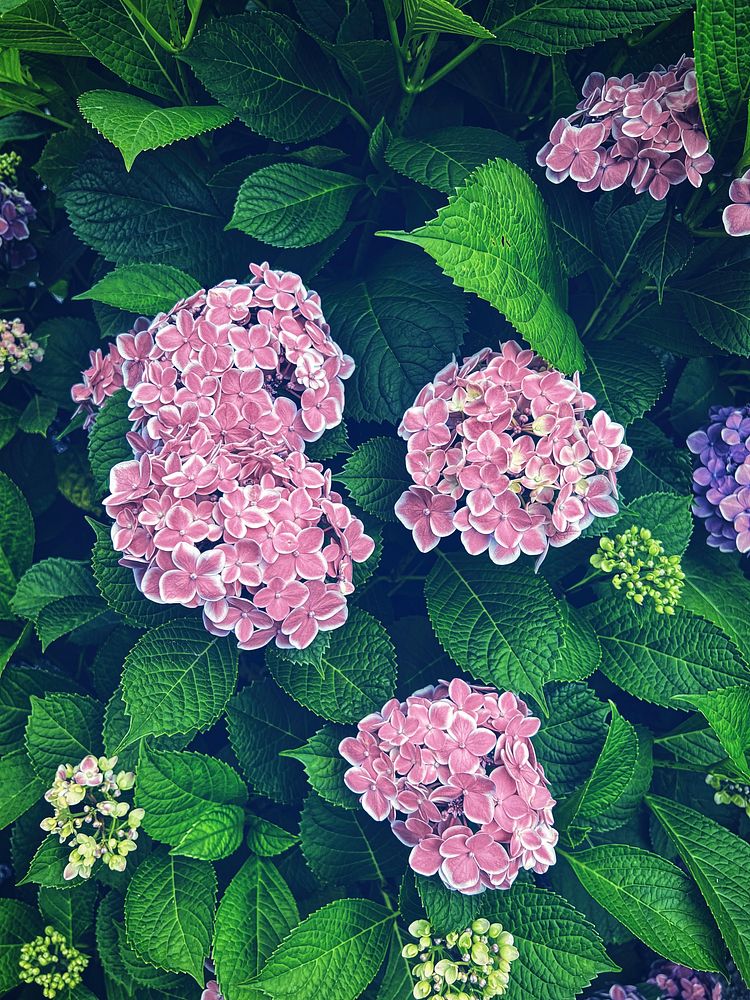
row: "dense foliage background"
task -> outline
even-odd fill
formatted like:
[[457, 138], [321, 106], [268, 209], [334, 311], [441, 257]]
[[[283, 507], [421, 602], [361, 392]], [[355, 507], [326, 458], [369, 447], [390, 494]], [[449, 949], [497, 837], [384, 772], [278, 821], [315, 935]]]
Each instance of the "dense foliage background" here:
[[[37, 210], [30, 237], [37, 256], [5, 272], [0, 314], [21, 320], [45, 352], [28, 372], [0, 374], [0, 851], [6, 862], [0, 902], [0, 990], [38, 998], [40, 986], [18, 986], [20, 949], [50, 924], [91, 961], [70, 998], [167, 1000], [199, 995], [210, 958], [227, 999], [404, 1000], [415, 982], [401, 953], [407, 923], [426, 914], [438, 930], [458, 930], [477, 915], [502, 922], [519, 947], [507, 995], [514, 1000], [570, 1000], [593, 982], [643, 982], [654, 957], [750, 980], [750, 828], [743, 808], [716, 804], [707, 773], [740, 786], [750, 781], [750, 587], [738, 555], [707, 548], [704, 525], [692, 521], [689, 433], [705, 423], [709, 404], [745, 405], [750, 351], [750, 243], [725, 236], [720, 217], [731, 178], [745, 170], [750, 8], [741, 0], [541, 0], [295, 0], [0, 0], [0, 151], [21, 154], [16, 183]], [[197, 612], [148, 602], [116, 559], [102, 502], [112, 464], [128, 457], [126, 392], [112, 398], [86, 432], [69, 396], [93, 349], [197, 289], [229, 277], [247, 281], [247, 263], [267, 260], [319, 291], [333, 337], [358, 365], [347, 385], [344, 422], [307, 449], [327, 465], [378, 544], [351, 597], [348, 623], [302, 650], [237, 651], [235, 641], [206, 633]], [[396, 427], [418, 392], [452, 358], [510, 339], [523, 340], [564, 373], [581, 372], [583, 386], [625, 431], [635, 456], [620, 476], [621, 512], [547, 557], [537, 574], [529, 557], [504, 567], [464, 553], [455, 537], [423, 556], [392, 513], [409, 480]], [[388, 699], [458, 675], [523, 694], [543, 723], [534, 743], [556, 799], [561, 856], [546, 876], [522, 876], [511, 890], [464, 897], [407, 869], [408, 849], [363, 813], [344, 783], [338, 742]], [[698, 189], [682, 183], [662, 202], [625, 188], [591, 194], [548, 182], [534, 161], [557, 118], [571, 114], [588, 73], [637, 74], [694, 51], [702, 116], [716, 165]], [[121, 873], [100, 867], [90, 881], [62, 879], [69, 849], [40, 829], [56, 767], [88, 755], [119, 754], [119, 766], [136, 771], [135, 804], [145, 810], [138, 846]], [[686, 573], [680, 603], [671, 617], [632, 603], [589, 567], [599, 538], [635, 526], [650, 529]]]

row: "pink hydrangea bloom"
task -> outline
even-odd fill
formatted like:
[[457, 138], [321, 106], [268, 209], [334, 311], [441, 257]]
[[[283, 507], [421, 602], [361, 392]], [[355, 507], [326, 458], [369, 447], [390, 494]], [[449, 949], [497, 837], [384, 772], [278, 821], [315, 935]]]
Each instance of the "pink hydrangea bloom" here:
[[252, 265], [249, 285], [228, 281], [198, 292], [150, 322], [140, 319], [129, 333], [119, 336], [106, 355], [95, 350], [82, 384], [74, 387], [71, 395], [89, 415], [122, 386], [129, 391], [132, 459], [112, 468], [105, 508], [113, 521], [112, 540], [145, 596], [154, 602], [202, 608], [205, 627], [217, 636], [234, 633], [242, 649], [258, 648], [273, 640], [280, 646], [306, 647], [320, 631], [335, 629], [345, 623], [355, 564], [368, 559], [375, 545], [332, 487], [330, 472], [305, 458], [304, 445], [340, 422], [344, 398], [343, 384], [354, 365], [331, 338], [317, 294], [306, 289], [296, 274], [274, 271], [266, 264]]
[[401, 703], [395, 698], [359, 723], [357, 737], [345, 737], [338, 750], [352, 766], [345, 772], [345, 784], [358, 795], [365, 811], [376, 820], [388, 820], [396, 837], [411, 848], [410, 866], [425, 877], [438, 874], [447, 886], [466, 894], [511, 887], [521, 868], [543, 873], [556, 862], [557, 833], [553, 825], [553, 801], [542, 766], [538, 763], [531, 740], [541, 725], [524, 702], [510, 692], [500, 694], [492, 688], [473, 686], [457, 678], [417, 692]]
[[570, 176], [582, 191], [611, 191], [629, 181], [637, 194], [648, 192], [656, 200], [664, 200], [671, 186], [687, 181], [697, 188], [714, 164], [699, 113], [694, 60], [684, 55], [677, 63], [666, 68], [660, 66], [636, 79], [631, 75], [606, 78], [600, 73], [590, 74], [583, 85], [582, 98], [573, 114], [557, 121], [551, 131], [549, 140], [537, 155], [537, 162], [546, 168], [548, 180], [558, 184]]
[[725, 230], [731, 236], [736, 237], [750, 235], [750, 169], [747, 169], [742, 176], [733, 180], [729, 188], [730, 204], [723, 209], [722, 218]]
[[486, 551], [497, 564], [511, 563], [523, 553], [542, 559], [551, 545], [559, 547], [575, 539], [594, 518], [616, 515], [616, 473], [626, 465], [632, 453], [624, 442], [624, 429], [600, 409], [589, 423], [585, 412], [596, 404], [593, 396], [581, 390], [578, 375], [568, 378], [548, 366], [539, 355], [512, 342], [505, 342], [498, 353], [487, 348], [460, 364], [451, 361], [422, 391], [404, 415], [398, 433], [408, 441], [407, 469], [415, 483], [397, 501], [394, 512], [411, 532], [420, 551], [427, 552], [443, 538], [459, 529], [463, 545], [472, 556]]

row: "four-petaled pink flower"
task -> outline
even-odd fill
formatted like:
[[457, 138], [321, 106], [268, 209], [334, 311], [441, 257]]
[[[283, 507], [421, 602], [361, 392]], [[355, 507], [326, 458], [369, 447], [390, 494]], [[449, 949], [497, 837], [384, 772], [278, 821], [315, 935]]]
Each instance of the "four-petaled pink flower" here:
[[441, 538], [450, 535], [454, 530], [453, 519], [456, 503], [450, 496], [434, 493], [429, 490], [412, 486], [398, 500], [395, 507], [396, 513], [406, 527], [412, 530], [415, 542], [420, 551], [427, 552], [436, 546]]
[[750, 235], [750, 169], [747, 169], [742, 176], [733, 180], [729, 188], [729, 196], [731, 204], [724, 208], [722, 218], [725, 230], [731, 236], [736, 237]]
[[174, 603], [186, 606], [196, 606], [198, 602], [215, 601], [225, 596], [226, 589], [221, 577], [225, 562], [224, 553], [216, 548], [202, 553], [194, 546], [186, 542], [179, 542], [170, 553], [174, 568], [166, 571], [160, 579], [159, 588], [161, 599], [166, 603]]

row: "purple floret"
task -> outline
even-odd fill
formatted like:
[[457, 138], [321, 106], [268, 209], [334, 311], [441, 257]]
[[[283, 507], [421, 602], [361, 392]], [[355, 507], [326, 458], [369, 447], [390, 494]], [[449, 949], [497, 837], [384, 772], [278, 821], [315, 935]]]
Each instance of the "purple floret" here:
[[0, 266], [12, 270], [20, 268], [36, 257], [36, 250], [29, 238], [29, 223], [35, 219], [37, 214], [35, 209], [22, 192], [0, 181]]
[[712, 407], [709, 413], [709, 422], [707, 426], [690, 434], [687, 439], [688, 449], [699, 457], [699, 465], [693, 473], [694, 514], [703, 519], [708, 533], [708, 544], [725, 552], [737, 550], [743, 554], [750, 549], [750, 404], [743, 407]]

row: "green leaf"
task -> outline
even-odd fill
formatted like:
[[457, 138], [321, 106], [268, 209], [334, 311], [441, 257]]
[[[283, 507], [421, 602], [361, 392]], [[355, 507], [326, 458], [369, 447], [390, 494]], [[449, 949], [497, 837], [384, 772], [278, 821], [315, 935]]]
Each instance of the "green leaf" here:
[[604, 845], [566, 857], [584, 887], [600, 905], [613, 915], [650, 948], [670, 961], [703, 971], [720, 971], [723, 967], [722, 945], [695, 885], [682, 871], [670, 862], [648, 851], [625, 845]]
[[25, 739], [29, 758], [38, 776], [51, 786], [56, 769], [62, 764], [76, 765], [88, 754], [100, 755], [103, 708], [100, 703], [84, 695], [61, 693], [52, 693], [42, 698], [31, 696], [31, 712], [27, 723]]
[[30, 400], [18, 418], [18, 427], [23, 431], [30, 434], [37, 434], [45, 436], [58, 411], [58, 406], [56, 402], [36, 393]]
[[527, 159], [524, 150], [516, 141], [492, 129], [469, 126], [454, 126], [407, 137], [394, 137], [386, 148], [385, 159], [390, 167], [411, 180], [450, 195], [466, 181], [470, 174], [478, 167], [489, 160], [501, 157], [522, 167], [526, 167]]
[[682, 560], [682, 567], [686, 576], [680, 601], [683, 607], [711, 621], [726, 633], [739, 649], [746, 662], [750, 663], [750, 624], [746, 612], [750, 598], [750, 583], [739, 566], [740, 558], [705, 546], [703, 539], [699, 537]]
[[59, 317], [41, 322], [35, 330], [35, 338], [45, 344], [44, 362], [34, 366], [28, 376], [40, 393], [66, 410], [74, 408], [70, 393], [72, 384], [80, 382], [81, 371], [89, 365], [88, 357], [90, 348], [100, 339], [95, 325], [78, 317]]
[[97, 897], [97, 884], [93, 881], [88, 881], [77, 887], [75, 892], [71, 893], [40, 885], [38, 897], [39, 909], [46, 923], [51, 924], [65, 936], [66, 941], [75, 945], [81, 945], [89, 935], [94, 925], [94, 910]]
[[562, 897], [546, 889], [517, 882], [509, 892], [495, 892], [482, 910], [482, 915], [512, 930], [520, 958], [514, 961], [506, 1000], [570, 1000], [589, 985], [599, 973], [618, 970], [605, 953], [600, 937], [592, 925]]
[[66, 676], [31, 666], [15, 664], [13, 669], [5, 671], [0, 680], [0, 758], [12, 750], [22, 749], [25, 725], [31, 710], [31, 695], [41, 696], [54, 691], [68, 691], [73, 689], [72, 681]]
[[216, 876], [210, 862], [171, 856], [163, 851], [155, 851], [139, 864], [128, 885], [125, 902], [125, 919], [128, 942], [142, 960], [168, 971], [188, 973], [202, 987], [204, 980], [203, 960], [210, 954], [217, 886]]
[[258, 815], [247, 815], [246, 820], [247, 833], [246, 842], [249, 850], [260, 857], [274, 857], [284, 853], [299, 842], [299, 836]]
[[42, 932], [42, 922], [39, 915], [31, 906], [19, 900], [4, 898], [0, 900], [0, 992], [4, 994], [10, 991], [20, 983], [19, 974], [19, 964], [22, 945], [29, 942]]
[[609, 266], [610, 285], [608, 294], [625, 278], [638, 272], [641, 242], [654, 225], [662, 219], [666, 204], [650, 199], [641, 199], [621, 205], [611, 194], [600, 199], [595, 206], [593, 214], [596, 224], [601, 254]]
[[355, 797], [344, 784], [343, 776], [349, 765], [339, 752], [338, 747], [342, 739], [351, 733], [344, 727], [328, 725], [309, 738], [302, 746], [290, 750], [282, 751], [282, 756], [293, 758], [302, 763], [310, 785], [319, 796], [331, 804], [348, 808], [357, 808], [358, 804]]
[[96, 598], [97, 594], [87, 563], [53, 557], [37, 562], [27, 570], [20, 581], [12, 602], [12, 609], [15, 614], [34, 621], [45, 607], [67, 597]]
[[339, 124], [349, 108], [343, 84], [333, 63], [310, 37], [303, 33], [294, 22], [282, 14], [262, 11], [212, 20], [195, 37], [185, 58], [202, 83], [215, 99], [235, 113], [255, 132], [279, 142], [297, 142], [321, 135]]
[[391, 437], [376, 437], [362, 443], [347, 460], [342, 471], [336, 475], [336, 479], [344, 484], [359, 507], [384, 521], [395, 521], [394, 505], [411, 481], [405, 469], [406, 450], [402, 442]]
[[213, 957], [222, 994], [229, 1000], [239, 1000], [246, 991], [237, 988], [250, 976], [256, 975], [276, 948], [300, 921], [294, 898], [287, 884], [273, 863], [262, 858], [250, 857], [230, 883], [223, 895], [217, 911], [213, 943]]
[[447, 888], [439, 878], [429, 878], [419, 875], [415, 876], [416, 886], [426, 914], [435, 932], [442, 935], [468, 927], [474, 919], [482, 915], [484, 902], [479, 895], [466, 895]]
[[[14, 48], [22, 51], [52, 54], [56, 56], [86, 56], [86, 48], [69, 33], [56, 8], [53, 0], [28, 0], [25, 2], [4, 4], [0, 16], [0, 33], [4, 47]], [[17, 139], [34, 138], [43, 133], [43, 125], [37, 134], [18, 134]]]
[[505, 17], [493, 24], [493, 31], [499, 44], [546, 55], [582, 48], [673, 18], [689, 7], [689, 0], [570, 0], [562, 4], [555, 0], [511, 0], [501, 6]]
[[344, 222], [353, 199], [361, 185], [359, 179], [347, 174], [294, 163], [277, 163], [251, 174], [242, 184], [228, 228], [237, 228], [272, 246], [286, 248], [305, 247], [322, 241], [338, 230]]
[[[69, 596], [45, 606], [39, 613], [34, 623], [43, 651], [53, 642], [63, 636], [81, 629], [85, 626], [94, 628], [94, 636], [98, 627], [104, 628], [115, 621], [104, 600], [97, 596], [83, 599], [77, 596]], [[81, 633], [83, 644], [87, 644], [89, 633]]]
[[33, 518], [23, 493], [6, 474], [0, 471], [0, 565], [0, 619], [7, 619], [21, 613], [12, 602], [17, 588], [17, 584], [30, 566], [33, 555], [35, 534]]
[[[104, 276], [91, 289], [76, 296], [75, 299], [94, 300], [130, 312], [140, 313], [150, 316], [171, 310], [178, 301], [191, 295], [199, 288], [199, 281], [175, 267], [162, 264], [133, 264], [119, 267]], [[123, 396], [127, 399], [129, 394], [128, 390], [122, 390], [106, 401], [105, 408], [113, 398]]]
[[743, 7], [730, 0], [698, 0], [696, 7], [694, 40], [695, 44], [695, 66], [701, 115], [714, 157], [720, 159], [725, 146], [733, 139], [738, 139], [746, 116], [750, 91], [750, 53], [748, 49], [748, 24]]
[[[159, 751], [144, 745], [137, 768], [138, 781], [137, 802], [145, 811], [143, 828], [150, 836], [174, 848], [173, 853], [186, 854], [185, 838], [202, 851], [189, 855], [206, 860], [217, 860], [234, 852], [241, 843], [244, 820], [243, 807], [247, 800], [247, 788], [235, 770], [221, 760], [198, 753], [185, 751]], [[210, 836], [210, 831], [222, 817], [228, 825], [226, 830], [219, 824], [219, 835]], [[202, 830], [201, 844], [195, 843]]]
[[684, 438], [704, 422], [711, 403], [721, 390], [721, 371], [722, 365], [718, 359], [701, 357], [688, 359], [675, 387], [670, 408], [670, 421], [677, 434]]
[[124, 461], [132, 461], [133, 455], [125, 436], [133, 428], [129, 416], [129, 392], [122, 388], [107, 400], [97, 414], [87, 442], [89, 462], [99, 498], [105, 496], [109, 491], [109, 482], [110, 472], [114, 465]]
[[30, 808], [45, 792], [52, 779], [47, 783], [38, 778], [34, 772], [25, 750], [21, 748], [0, 758], [0, 829], [7, 827]]
[[661, 429], [647, 418], [635, 422], [628, 430], [628, 443], [635, 451], [629, 463], [618, 475], [618, 483], [625, 495], [631, 498], [658, 492], [674, 492], [689, 496], [691, 488], [692, 461], [685, 449], [677, 448]]
[[639, 263], [644, 272], [652, 277], [656, 283], [659, 302], [662, 303], [664, 288], [669, 278], [683, 269], [691, 257], [694, 246], [693, 237], [685, 226], [675, 220], [673, 215], [669, 214], [664, 224], [652, 227], [640, 243], [638, 254]]
[[333, 722], [354, 723], [370, 712], [377, 711], [394, 693], [396, 677], [395, 651], [385, 628], [368, 613], [358, 608], [352, 608], [346, 625], [330, 633], [330, 643], [318, 662], [314, 653], [268, 647], [266, 661], [276, 682], [298, 702], [318, 715]]
[[556, 810], [556, 822], [562, 829], [566, 828], [571, 839], [577, 836], [577, 831], [590, 828], [592, 820], [612, 806], [620, 797], [627, 787], [634, 773], [638, 756], [639, 743], [634, 727], [618, 713], [614, 703], [610, 702], [611, 720], [604, 745], [592, 771], [585, 782]]
[[[496, 566], [487, 559], [480, 559], [463, 554], [447, 557], [438, 552], [438, 559], [424, 584], [428, 613], [439, 642], [459, 667], [486, 683], [492, 683], [500, 689], [530, 694], [544, 705], [543, 685], [553, 676], [555, 654], [563, 639], [563, 623], [558, 604], [548, 584], [527, 565]], [[534, 607], [534, 615], [524, 613], [527, 607]]]
[[556, 367], [567, 372], [582, 370], [584, 366], [583, 350], [573, 323], [565, 311], [565, 297], [562, 274], [545, 205], [538, 190], [529, 176], [515, 164], [499, 159], [480, 166], [439, 211], [438, 217], [411, 233], [381, 233], [393, 238], [421, 246], [458, 285], [486, 300], [501, 312], [535, 350]]
[[[92, 567], [97, 587], [111, 609], [121, 615], [128, 624], [138, 628], [149, 628], [167, 623], [181, 617], [193, 617], [195, 612], [176, 605], [160, 605], [143, 596], [136, 586], [131, 568], [119, 566], [120, 555], [113, 550], [109, 528], [89, 520], [89, 524], [95, 532], [96, 538], [92, 554]], [[110, 446], [104, 446], [103, 440], [105, 436], [114, 443], [116, 436], [114, 429], [111, 434], [101, 429], [102, 437], [96, 440], [103, 446], [98, 454], [101, 464], [97, 463], [96, 475], [104, 482], [104, 467], [109, 462]], [[113, 428], [115, 422], [115, 412], [110, 410]], [[106, 407], [98, 415], [97, 419], [106, 411]]]
[[18, 411], [10, 407], [0, 403], [0, 448], [4, 447], [13, 437], [18, 426], [19, 416]]
[[357, 281], [340, 281], [323, 290], [326, 313], [335, 338], [345, 352], [353, 356], [358, 366], [346, 387], [346, 409], [355, 419], [398, 422], [419, 392], [460, 348], [466, 331], [467, 300], [425, 260], [406, 253], [399, 253], [369, 267], [365, 278]]
[[660, 615], [646, 607], [636, 609], [620, 595], [612, 595], [589, 606], [586, 610], [597, 632], [603, 650], [602, 671], [613, 683], [640, 699], [667, 707], [674, 707], [673, 698], [677, 695], [703, 694], [713, 690], [750, 682], [750, 673], [738, 650], [715, 625], [682, 608], [676, 608], [673, 616]]
[[678, 288], [679, 302], [689, 323], [695, 331], [723, 350], [746, 357], [750, 355], [750, 261], [729, 259], [716, 262], [711, 268], [702, 268], [696, 277], [680, 283]]
[[253, 982], [274, 1000], [317, 1000], [325, 994], [326, 1000], [355, 1000], [372, 980], [384, 959], [394, 915], [383, 907], [365, 899], [341, 899], [324, 906], [299, 924], [271, 955], [260, 974]]
[[94, 90], [79, 95], [77, 102], [81, 113], [87, 122], [118, 148], [123, 155], [126, 168], [130, 170], [138, 154], [144, 151], [161, 147], [217, 129], [229, 123], [234, 117], [233, 113], [219, 105], [207, 106], [183, 106], [162, 108], [133, 94], [104, 90]]
[[693, 525], [691, 513], [691, 498], [673, 493], [649, 493], [621, 506], [618, 514], [610, 518], [596, 518], [586, 531], [587, 535], [599, 536], [606, 535], [611, 537], [627, 530], [632, 526], [647, 528], [664, 546], [667, 555], [683, 555], [690, 541]]
[[[163, 98], [174, 98], [176, 91], [170, 75], [174, 69], [173, 59], [165, 53], [117, 0], [55, 0], [58, 9], [72, 33], [98, 61], [131, 85]], [[139, 6], [158, 30], [167, 33], [167, 9], [156, 0], [148, 0]]]
[[652, 408], [660, 396], [665, 386], [665, 373], [660, 361], [650, 350], [640, 345], [617, 341], [594, 344], [586, 351], [586, 390], [596, 397], [597, 407], [605, 410], [612, 419], [627, 426]]
[[302, 797], [306, 784], [296, 764], [279, 757], [282, 751], [299, 748], [315, 730], [315, 718], [289, 698], [284, 697], [270, 678], [252, 682], [231, 699], [227, 708], [227, 726], [231, 745], [248, 782], [256, 792], [278, 802], [291, 803]]
[[238, 666], [236, 645], [229, 638], [212, 636], [199, 621], [185, 620], [160, 625], [142, 637], [125, 660], [122, 678], [122, 687], [127, 711], [132, 719], [126, 746], [147, 735], [173, 735], [207, 728], [218, 719], [234, 689], [237, 679]]
[[309, 868], [321, 882], [339, 885], [361, 881], [384, 882], [387, 878], [402, 874], [406, 859], [406, 852], [398, 848], [388, 824], [374, 821], [362, 810], [345, 810], [327, 803], [312, 791], [305, 799], [300, 818], [300, 837], [302, 851]]
[[640, 808], [644, 797], [651, 785], [654, 769], [653, 746], [653, 738], [649, 730], [643, 726], [635, 726], [638, 745], [636, 764], [629, 781], [622, 792], [612, 804], [594, 818], [591, 824], [593, 830], [599, 833], [620, 829], [635, 819]]
[[32, 858], [26, 875], [17, 882], [18, 886], [30, 883], [37, 884], [41, 886], [65, 890], [74, 888], [83, 884], [84, 880], [77, 876], [71, 880], [64, 880], [63, 874], [71, 849], [69, 845], [61, 844], [57, 835], [50, 834], [42, 842]]
[[590, 687], [581, 683], [559, 683], [550, 685], [546, 692], [549, 708], [549, 718], [544, 721], [534, 740], [535, 749], [556, 796], [563, 796], [574, 791], [591, 773], [603, 746], [607, 732], [606, 718], [608, 713], [608, 706], [598, 699]]
[[601, 661], [601, 649], [595, 632], [589, 621], [584, 617], [580, 610], [566, 601], [560, 601], [558, 606], [563, 620], [563, 642], [558, 650], [550, 679], [560, 681], [575, 681], [584, 679], [594, 673]]
[[459, 9], [449, 0], [404, 0], [404, 10], [408, 36], [434, 32], [456, 34], [481, 39], [492, 39], [494, 34], [481, 24]]
[[391, 939], [384, 968], [384, 973], [377, 994], [377, 1000], [401, 1000], [412, 992], [414, 981], [412, 977], [411, 962], [402, 955], [403, 946], [407, 943], [406, 935], [401, 932], [398, 923], [394, 923]]
[[747, 752], [750, 748], [750, 685], [724, 688], [701, 695], [683, 695], [676, 698], [680, 708], [685, 702], [702, 713], [718, 737], [726, 753], [740, 770], [746, 774], [750, 774]]
[[80, 240], [117, 265], [138, 262], [168, 264], [199, 276], [214, 273], [222, 259], [222, 232], [218, 208], [205, 184], [199, 164], [190, 156], [175, 157], [168, 153], [152, 152], [144, 154], [130, 172], [125, 171], [121, 156], [110, 146], [98, 142], [90, 151], [76, 171], [65, 192], [65, 206], [72, 228]]
[[647, 802], [681, 856], [688, 870], [697, 884], [710, 909], [733, 959], [745, 981], [750, 980], [750, 890], [746, 876], [750, 860], [750, 844], [731, 833], [714, 821], [679, 803], [655, 796], [649, 796]]

